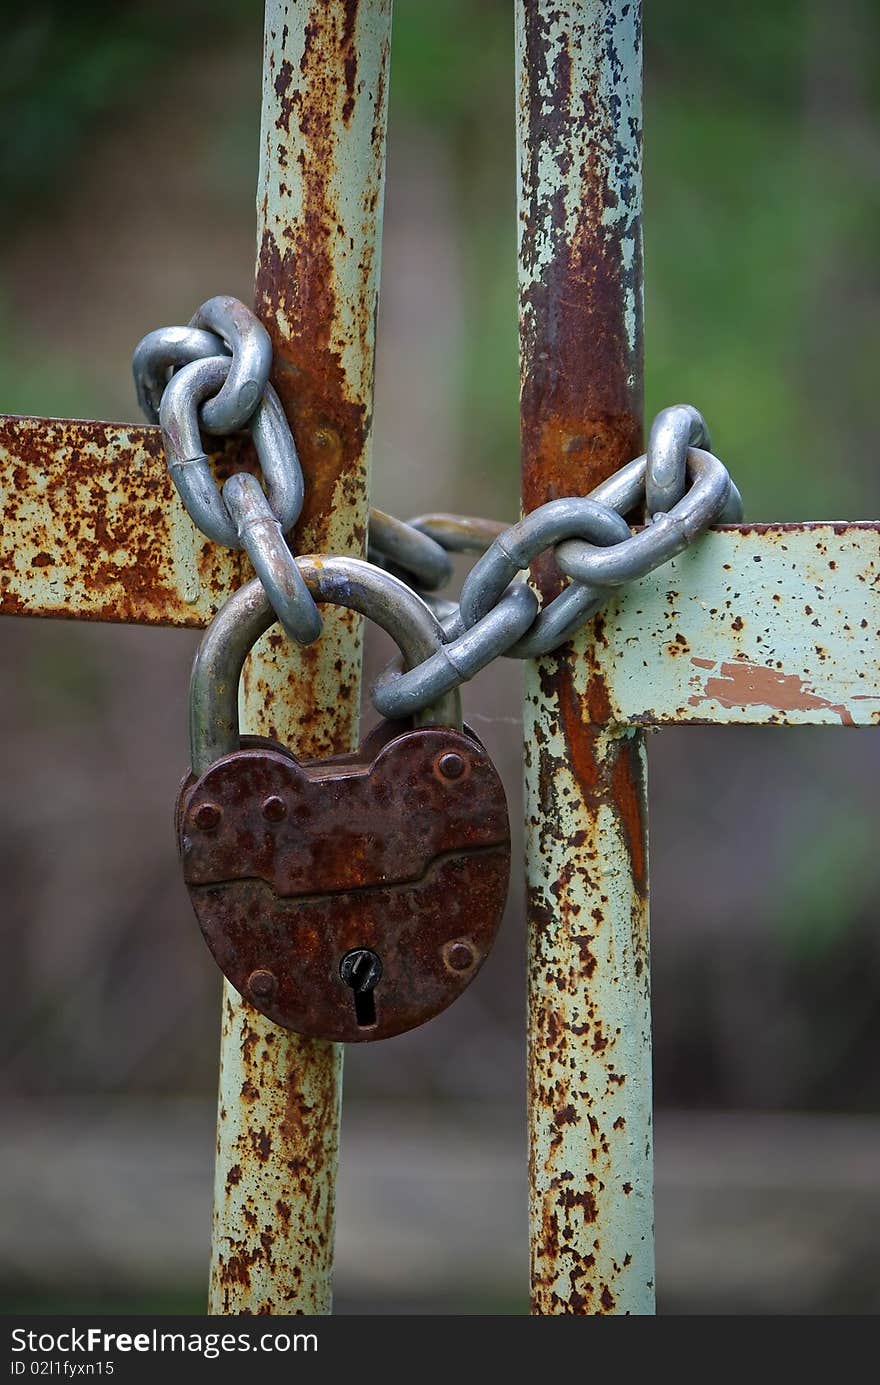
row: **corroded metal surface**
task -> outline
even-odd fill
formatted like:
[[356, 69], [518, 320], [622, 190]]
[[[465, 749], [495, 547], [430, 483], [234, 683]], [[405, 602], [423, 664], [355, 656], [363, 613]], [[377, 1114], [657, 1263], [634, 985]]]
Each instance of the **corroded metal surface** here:
[[880, 724], [880, 524], [814, 524], [745, 526], [710, 532], [693, 548], [614, 599], [596, 622], [595, 655], [608, 693], [607, 717], [613, 721], [652, 725], [691, 722], [851, 726]]
[[528, 511], [549, 500], [572, 494], [586, 495], [614, 469], [642, 452], [641, 164], [640, 5], [609, 0], [517, 0], [517, 22], [520, 308], [522, 445], [529, 464], [523, 474], [524, 508]]
[[[0, 614], [29, 614], [177, 626], [203, 626], [226, 596], [250, 573], [245, 559], [209, 543], [198, 531], [176, 497], [168, 473], [159, 428], [98, 422], [0, 416]], [[219, 478], [254, 457], [239, 440], [232, 440], [215, 454]]]
[[[390, 0], [267, 0], [264, 56], [256, 309], [269, 328], [275, 353], [274, 382], [293, 428], [306, 480], [306, 505], [295, 536], [298, 551], [361, 551], [365, 541], [372, 404], [374, 325], [377, 304], [390, 34]], [[227, 982], [224, 1003], [210, 1308], [213, 1313], [328, 1312], [330, 1307], [341, 1074], [341, 1048], [281, 1031], [240, 999]], [[349, 611], [327, 611], [322, 640], [292, 657], [288, 641], [275, 629], [262, 639], [245, 672], [242, 729], [279, 739], [304, 756], [321, 757], [350, 750], [356, 742], [360, 663], [360, 621]]]
[[[271, 1020], [301, 1034], [344, 1042], [362, 1042], [392, 1037], [426, 1021], [449, 1006], [476, 976], [492, 945], [504, 910], [510, 866], [509, 828], [503, 786], [482, 745], [467, 733], [436, 727], [411, 730], [385, 723], [354, 756], [302, 764], [278, 748], [251, 745], [217, 761], [201, 777], [184, 785], [177, 817], [184, 875], [201, 929], [217, 963], [238, 992]], [[370, 1007], [361, 1007], [341, 968], [346, 955], [367, 949], [379, 960]]]
[[[526, 753], [530, 942], [529, 1096], [531, 1115], [530, 1164], [534, 1311], [542, 1313], [650, 1312], [652, 1281], [652, 1221], [650, 1015], [648, 988], [647, 859], [644, 744], [641, 734], [587, 725], [582, 721], [584, 700], [594, 693], [589, 664], [579, 659], [563, 693], [550, 675], [527, 685], [524, 731], [530, 746]], [[547, 716], [549, 701], [558, 701], [559, 714]]]
[[[653, 1310], [653, 1274], [650, 1045], [644, 749], [640, 733], [606, 727], [608, 696], [587, 632], [570, 647], [526, 667], [525, 735], [530, 1007], [529, 1064], [532, 1308], [537, 1313], [641, 1313]], [[523, 506], [527, 511], [560, 496], [585, 493], [641, 451], [641, 360], [640, 7], [617, 0], [518, 0], [517, 18]], [[559, 587], [549, 561], [532, 571], [546, 601]]]
[[220, 1055], [217, 1157], [214, 1178], [215, 1250], [209, 1307], [210, 1314], [327, 1312], [330, 1304], [329, 1278], [335, 1223], [335, 1183], [341, 1091], [341, 1047], [316, 1041], [298, 1041], [243, 1003], [229, 984], [224, 987]]
[[304, 511], [295, 535], [300, 552], [363, 550], [366, 537], [366, 505], [361, 473], [370, 438], [377, 282], [383, 190], [391, 0], [336, 0], [295, 4], [272, 0], [266, 5], [266, 42], [259, 203], [260, 234], [255, 306], [273, 341], [273, 381], [291, 421], [308, 484]]

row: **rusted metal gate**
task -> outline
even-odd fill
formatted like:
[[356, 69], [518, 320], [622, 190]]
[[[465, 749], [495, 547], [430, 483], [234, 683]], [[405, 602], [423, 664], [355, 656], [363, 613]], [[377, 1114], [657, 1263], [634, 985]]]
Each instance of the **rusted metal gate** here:
[[[529, 1105], [533, 1311], [540, 1313], [649, 1313], [654, 1301], [645, 727], [687, 723], [869, 726], [880, 721], [879, 637], [880, 525], [820, 524], [726, 526], [614, 598], [566, 652], [527, 665], [524, 717], [530, 958]], [[528, 511], [557, 496], [584, 495], [642, 449], [641, 179], [641, 15], [629, 0], [516, 0], [523, 507]], [[365, 538], [392, 0], [267, 0], [255, 304], [273, 339], [275, 385], [292, 419], [307, 480], [307, 502], [296, 535], [297, 552], [361, 552]], [[201, 627], [246, 575], [244, 559], [202, 540], [172, 494], [158, 428], [7, 417], [0, 419], [0, 483], [3, 512], [0, 613]], [[341, 1049], [276, 1029], [226, 987], [223, 1004], [211, 1312], [279, 1313], [329, 1311], [341, 1081]], [[356, 740], [360, 663], [360, 623], [348, 612], [327, 609], [323, 639], [299, 653], [271, 631], [251, 661], [243, 683], [244, 729], [267, 732], [316, 757], [348, 749]], [[227, 442], [217, 467], [253, 464], [241, 445]], [[559, 578], [540, 563], [532, 575], [545, 598]]]

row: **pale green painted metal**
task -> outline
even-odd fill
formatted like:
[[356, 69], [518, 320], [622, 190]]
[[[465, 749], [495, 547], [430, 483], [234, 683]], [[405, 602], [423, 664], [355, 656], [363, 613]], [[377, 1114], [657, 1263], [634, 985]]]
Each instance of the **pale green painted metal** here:
[[695, 722], [793, 725], [812, 724], [859, 726], [880, 724], [880, 524], [818, 524], [766, 525], [710, 532], [691, 549], [613, 598], [597, 623], [596, 658], [607, 685], [611, 717], [620, 722], [656, 725]]
[[[651, 1313], [654, 1305], [652, 1118], [644, 752], [641, 734], [627, 728], [589, 726], [596, 683], [589, 628], [559, 662], [551, 657], [526, 666], [524, 715], [526, 856], [529, 922], [529, 1008], [530, 1212], [532, 1311], [540, 1314]], [[524, 501], [534, 507], [556, 494], [583, 493], [637, 451], [641, 397], [641, 6], [616, 0], [518, 0], [517, 19], [519, 114], [520, 319]], [[569, 382], [558, 407], [555, 379], [541, 375], [544, 359]], [[546, 397], [533, 397], [532, 372], [545, 380]], [[592, 458], [601, 474], [587, 474]]]
[[[520, 262], [520, 290], [539, 280], [542, 270], [557, 254], [559, 234], [574, 236], [586, 212], [582, 200], [586, 177], [603, 182], [609, 196], [586, 211], [603, 226], [638, 226], [641, 207], [641, 4], [636, 0], [572, 0], [558, 5], [539, 0], [518, 0], [516, 17], [519, 136], [520, 191], [530, 179], [540, 204], [552, 212], [534, 232], [528, 263]], [[569, 122], [564, 147], [551, 137], [534, 142], [526, 118], [530, 112], [526, 78], [527, 17], [530, 13], [538, 16], [546, 49], [543, 59], [544, 89], [549, 109], [563, 81], [570, 82], [570, 103], [573, 109], [580, 100], [590, 116], [580, 129]], [[623, 328], [634, 350], [641, 331], [641, 231], [624, 237], [623, 269], [629, 277], [620, 302]], [[526, 300], [521, 325], [524, 335], [531, 329], [530, 311]], [[613, 140], [602, 132], [613, 130]], [[521, 207], [521, 248], [523, 220]]]
[[[276, 353], [275, 383], [290, 414], [288, 343], [309, 335], [309, 365], [330, 362], [320, 387], [327, 416], [291, 416], [307, 482], [307, 515], [298, 532], [300, 551], [358, 551], [366, 533], [373, 388], [374, 338], [382, 220], [391, 0], [363, 0], [355, 9], [341, 0], [267, 1], [266, 14], [261, 165], [258, 198], [258, 308], [273, 330]], [[330, 1312], [342, 1071], [342, 1048], [281, 1030], [254, 1012], [228, 984], [224, 987], [210, 1304], [212, 1314]], [[270, 631], [257, 648], [243, 679], [242, 730], [277, 736], [300, 752], [317, 757], [356, 743], [360, 666], [360, 625], [350, 612], [327, 611], [322, 639], [303, 655]], [[341, 400], [357, 422], [355, 453], [337, 429]], [[318, 317], [304, 295], [323, 294]], [[327, 253], [316, 277], [312, 256]]]
[[[523, 732], [526, 750], [526, 873], [545, 912], [542, 928], [530, 936], [530, 1205], [534, 1311], [542, 1313], [652, 1313], [654, 1285], [651, 1028], [647, 899], [634, 877], [629, 847], [611, 802], [585, 803], [582, 783], [570, 762], [570, 744], [548, 712], [538, 670], [528, 669], [526, 677]], [[646, 782], [644, 738], [632, 728], [606, 727], [592, 738], [590, 749], [599, 782], [612, 783], [623, 740], [639, 762], [641, 786]], [[533, 748], [543, 740], [548, 760], [556, 760], [553, 800], [548, 805], [538, 778], [540, 761]], [[575, 686], [586, 701], [589, 676], [584, 640], [577, 641], [573, 658]], [[557, 820], [546, 823], [548, 807]]]

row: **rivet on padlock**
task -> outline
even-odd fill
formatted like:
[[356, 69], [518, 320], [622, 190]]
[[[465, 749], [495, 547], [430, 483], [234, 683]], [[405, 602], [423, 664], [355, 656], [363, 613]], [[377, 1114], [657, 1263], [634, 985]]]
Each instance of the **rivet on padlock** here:
[[[190, 696], [191, 771], [178, 797], [177, 826], [185, 878], [202, 932], [223, 973], [247, 1001], [275, 1022], [311, 1037], [354, 1042], [384, 1038], [406, 1031], [444, 1010], [473, 980], [491, 947], [504, 910], [510, 863], [509, 825], [502, 784], [482, 744], [461, 724], [458, 693], [450, 693], [419, 715], [417, 724], [381, 722], [354, 754], [316, 762], [298, 761], [288, 749], [267, 739], [238, 736], [238, 681], [247, 652], [275, 618], [258, 582], [249, 583], [228, 601], [205, 636], [194, 664]], [[387, 572], [351, 558], [296, 559], [314, 599], [351, 607], [378, 622], [396, 639], [408, 667], [432, 654], [443, 640], [442, 627], [417, 595]]]

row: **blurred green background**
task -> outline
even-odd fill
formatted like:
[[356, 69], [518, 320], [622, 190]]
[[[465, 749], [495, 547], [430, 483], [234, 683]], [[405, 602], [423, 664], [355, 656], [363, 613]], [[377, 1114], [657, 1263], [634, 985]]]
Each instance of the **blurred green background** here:
[[[12, 1308], [197, 1310], [205, 1255], [216, 1035], [216, 979], [192, 929], [166, 822], [183, 758], [183, 704], [190, 635], [3, 620], [0, 710], [12, 728], [0, 820], [4, 945], [14, 985], [0, 1021], [0, 1087], [10, 1113], [1, 1169], [0, 1301]], [[659, 1292], [666, 1311], [859, 1311], [880, 1309], [880, 945], [876, 734], [692, 729], [652, 738]], [[874, 518], [880, 509], [873, 420], [880, 297], [880, 12], [874, 0], [744, 0], [730, 8], [655, 0], [645, 17], [646, 412], [686, 399], [706, 413], [715, 446], [741, 484], [749, 519]], [[262, 16], [258, 0], [80, 1], [6, 14], [1, 59], [0, 409], [11, 412], [136, 419], [128, 362], [133, 344], [150, 327], [185, 319], [216, 291], [251, 295]], [[396, 0], [387, 207], [377, 379], [375, 497], [389, 509], [459, 508], [513, 518], [518, 506], [512, 7], [509, 0]], [[519, 1311], [524, 1303], [522, 905], [515, 889], [506, 933], [481, 982], [447, 1017], [388, 1046], [348, 1054], [338, 1304], [344, 1310]], [[468, 715], [497, 756], [515, 804], [520, 757], [516, 680], [495, 670], [468, 690]], [[450, 1168], [467, 1183], [468, 1217], [450, 1213]]]

